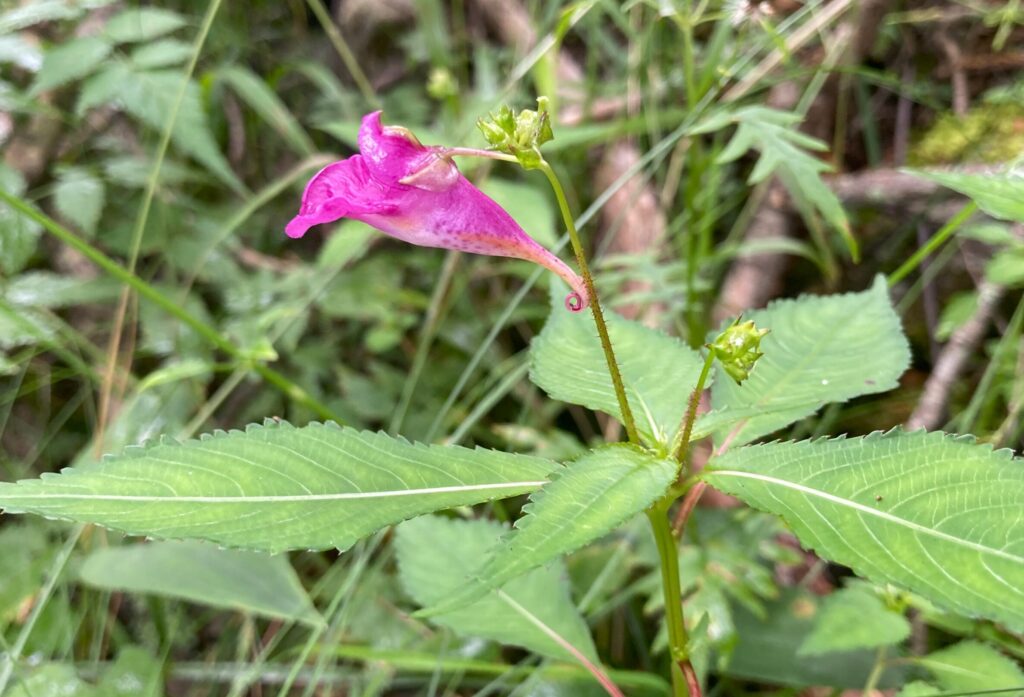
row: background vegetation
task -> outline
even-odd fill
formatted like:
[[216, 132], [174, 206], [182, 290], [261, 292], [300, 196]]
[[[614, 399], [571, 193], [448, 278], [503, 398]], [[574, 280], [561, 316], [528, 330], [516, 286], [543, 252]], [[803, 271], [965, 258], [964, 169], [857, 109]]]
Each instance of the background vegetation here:
[[[483, 146], [473, 122], [502, 103], [530, 107], [539, 93], [550, 96], [558, 119], [545, 153], [566, 184], [608, 305], [698, 346], [727, 318], [777, 297], [864, 290], [886, 273], [914, 358], [898, 390], [828, 407], [783, 433], [787, 438], [866, 433], [897, 424], [970, 433], [999, 447], [1022, 448], [1024, 395], [1024, 204], [1018, 179], [996, 205], [992, 189], [963, 176], [1016, 165], [1024, 149], [1024, 6], [1008, 2], [649, 0], [562, 3], [512, 0], [363, 0], [139, 5], [101, 0], [9, 0], [0, 11], [0, 391], [0, 479], [12, 481], [78, 465], [160, 435], [182, 438], [277, 417], [297, 424], [328, 419], [421, 441], [484, 446], [565, 460], [619, 434], [617, 423], [547, 398], [527, 380], [527, 348], [549, 314], [547, 279], [524, 262], [409, 247], [349, 221], [291, 242], [282, 233], [307, 178], [325, 164], [353, 152], [359, 118], [375, 108], [431, 144]], [[0, 521], [0, 692], [23, 695], [602, 694], [585, 672], [495, 642], [478, 626], [440, 627], [411, 617], [416, 570], [431, 574], [428, 557], [398, 573], [395, 556], [438, 544], [475, 545], [473, 534], [421, 523], [365, 540], [345, 554], [300, 553], [272, 558], [191, 543], [142, 546], [97, 529], [4, 516]], [[802, 549], [780, 521], [709, 494], [695, 514], [695, 537], [681, 547], [686, 611], [708, 636], [711, 692], [722, 695], [875, 688], [928, 680], [905, 694], [960, 694], [1024, 684], [1022, 639], [997, 623], [947, 614], [893, 589], [874, 589]], [[663, 634], [654, 542], [640, 525], [630, 525], [565, 560], [568, 587], [617, 683], [628, 694], [665, 694]], [[547, 247], [563, 236], [555, 204], [544, 181], [514, 168], [470, 163], [463, 170]], [[891, 654], [837, 642], [837, 625], [888, 637]], [[507, 522], [518, 511], [490, 504], [462, 515]], [[18, 200], [39, 207], [54, 224], [26, 215]]]

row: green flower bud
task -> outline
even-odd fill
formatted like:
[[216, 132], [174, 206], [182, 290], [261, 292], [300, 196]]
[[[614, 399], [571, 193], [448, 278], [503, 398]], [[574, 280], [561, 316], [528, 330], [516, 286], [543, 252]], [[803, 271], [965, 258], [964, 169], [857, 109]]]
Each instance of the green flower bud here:
[[458, 95], [458, 82], [449, 70], [445, 68], [437, 67], [432, 69], [429, 75], [426, 90], [429, 96], [437, 100], [444, 100]]
[[547, 97], [540, 97], [538, 101], [538, 110], [529, 110], [525, 109], [515, 114], [508, 106], [502, 106], [498, 111], [478, 120], [477, 125], [487, 141], [494, 150], [515, 156], [522, 166], [527, 169], [537, 168], [542, 160], [539, 147], [553, 138]]
[[742, 323], [739, 317], [727, 328], [708, 346], [725, 371], [739, 384], [748, 378], [756, 362], [764, 354], [759, 351], [761, 339], [771, 330], [756, 328], [752, 320]]
[[500, 149], [505, 144], [508, 139], [508, 134], [492, 120], [487, 120], [479, 118], [476, 125], [490, 145]]

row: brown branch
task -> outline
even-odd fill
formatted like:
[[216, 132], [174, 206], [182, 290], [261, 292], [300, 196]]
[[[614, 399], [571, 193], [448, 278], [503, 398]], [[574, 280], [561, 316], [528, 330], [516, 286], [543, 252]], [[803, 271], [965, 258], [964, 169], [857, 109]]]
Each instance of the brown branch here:
[[966, 74], [962, 64], [960, 47], [944, 30], [938, 33], [937, 40], [946, 56], [951, 75], [952, 99], [952, 111], [959, 117], [965, 116], [968, 110], [970, 97]]
[[909, 430], [934, 429], [941, 425], [947, 406], [952, 387], [986, 332], [1005, 290], [1002, 286], [983, 280], [978, 287], [978, 306], [973, 316], [963, 325], [954, 331], [939, 357], [925, 384], [924, 390], [917, 406], [904, 426]]

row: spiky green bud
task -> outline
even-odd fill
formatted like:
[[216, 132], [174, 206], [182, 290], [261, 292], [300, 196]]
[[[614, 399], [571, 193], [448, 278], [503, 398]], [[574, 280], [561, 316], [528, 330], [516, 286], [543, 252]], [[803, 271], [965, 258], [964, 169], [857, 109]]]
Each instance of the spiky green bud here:
[[728, 327], [708, 346], [725, 371], [739, 384], [748, 378], [757, 361], [763, 354], [759, 350], [761, 340], [770, 330], [757, 328], [752, 320], [741, 322], [739, 317]]

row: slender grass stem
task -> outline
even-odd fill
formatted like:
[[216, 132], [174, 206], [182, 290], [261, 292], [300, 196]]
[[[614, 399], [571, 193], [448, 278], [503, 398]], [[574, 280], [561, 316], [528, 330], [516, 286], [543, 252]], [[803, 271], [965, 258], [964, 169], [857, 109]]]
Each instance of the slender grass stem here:
[[366, 102], [375, 109], [380, 109], [382, 105], [366, 75], [355, 56], [341, 34], [337, 26], [320, 0], [307, 0], [307, 4], [321, 25], [339, 56], [352, 77]]
[[580, 238], [563, 189], [557, 176], [547, 161], [541, 160], [540, 168], [548, 179], [556, 196], [583, 279], [589, 298], [593, 315], [607, 363], [609, 372], [629, 441], [638, 444], [640, 440], [608, 331], [598, 295], [585, 256]]
[[895, 271], [888, 278], [888, 285], [891, 287], [901, 280], [922, 263], [925, 258], [934, 252], [946, 242], [978, 209], [977, 204], [972, 201], [967, 204], [934, 235]]
[[55, 557], [48, 574], [46, 581], [35, 597], [33, 607], [27, 619], [21, 629], [13, 645], [7, 653], [0, 668], [0, 695], [4, 694], [14, 670], [15, 664], [20, 659], [30, 637], [56, 587], [57, 582], [61, 576], [85, 528], [84, 523], [75, 526], [64, 545]]
[[[193, 42], [189, 59], [180, 80], [180, 84], [163, 127], [137, 216], [132, 230], [127, 268], [128, 273], [134, 275], [139, 257], [143, 238], [162, 169], [181, 107], [207, 37], [223, 0], [212, 0], [208, 7], [198, 32]], [[131, 299], [129, 287], [123, 287], [115, 317], [114, 326], [109, 339], [107, 361], [100, 401], [96, 447], [101, 450], [117, 368], [125, 319]]]
[[420, 335], [411, 370], [404, 384], [399, 403], [392, 417], [388, 430], [392, 434], [397, 435], [402, 427], [421, 375], [440, 323], [442, 312], [442, 307], [450, 289], [455, 270], [461, 257], [458, 251], [449, 251], [447, 255], [429, 304]]
[[247, 364], [264, 379], [291, 399], [308, 408], [322, 418], [344, 423], [344, 419], [301, 387], [282, 374], [267, 366], [254, 361], [251, 356], [212, 326], [191, 314], [182, 304], [169, 297], [119, 264], [95, 247], [19, 198], [1, 189], [0, 198], [20, 213], [38, 222], [52, 235], [77, 250], [111, 276], [134, 289], [141, 296], [191, 328], [214, 346], [243, 363]]
[[881, 646], [877, 651], [875, 661], [866, 683], [862, 692], [865, 697], [871, 697], [883, 673], [886, 663], [887, 646]]

